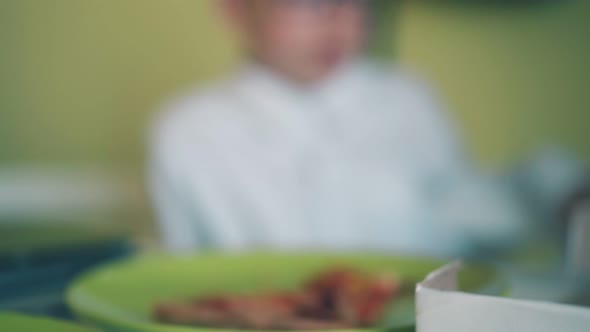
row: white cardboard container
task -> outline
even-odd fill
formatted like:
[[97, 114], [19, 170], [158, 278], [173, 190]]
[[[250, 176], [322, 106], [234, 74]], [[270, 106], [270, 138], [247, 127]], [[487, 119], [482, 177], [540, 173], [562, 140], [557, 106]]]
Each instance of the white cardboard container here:
[[459, 261], [445, 266], [429, 274], [423, 282], [417, 285], [416, 292], [416, 310], [417, 332], [554, 332], [590, 332], [590, 309], [579, 307], [546, 302], [539, 302], [465, 293], [457, 290], [457, 278], [462, 265]]

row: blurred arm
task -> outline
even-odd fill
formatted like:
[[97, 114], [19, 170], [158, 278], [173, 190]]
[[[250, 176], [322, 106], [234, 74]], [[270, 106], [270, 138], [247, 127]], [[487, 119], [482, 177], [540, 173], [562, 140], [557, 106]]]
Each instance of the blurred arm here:
[[458, 133], [441, 108], [442, 102], [423, 84], [420, 102], [423, 119], [419, 122], [426, 127], [416, 131], [421, 133], [419, 144], [420, 153], [425, 156], [422, 162], [427, 168], [425, 188], [432, 205], [432, 217], [431, 234], [441, 242], [450, 241], [444, 247], [458, 247], [468, 251], [473, 245], [482, 245], [486, 247], [503, 247], [512, 245], [525, 234], [528, 226], [529, 218], [519, 198], [515, 194], [510, 185], [498, 177], [478, 171], [468, 157]]

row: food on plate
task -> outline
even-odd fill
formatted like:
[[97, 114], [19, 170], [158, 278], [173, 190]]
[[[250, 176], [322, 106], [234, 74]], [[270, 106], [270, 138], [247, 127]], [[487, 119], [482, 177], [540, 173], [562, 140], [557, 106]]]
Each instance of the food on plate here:
[[298, 290], [292, 291], [259, 293], [243, 295], [224, 294], [201, 297], [189, 301], [174, 303], [162, 303], [155, 306], [153, 314], [158, 322], [183, 325], [262, 330], [320, 330], [353, 328], [373, 326], [378, 323], [388, 304], [394, 300], [400, 289], [400, 281], [394, 277], [386, 274], [370, 276], [354, 269], [342, 268], [334, 268], [325, 271], [307, 280]]

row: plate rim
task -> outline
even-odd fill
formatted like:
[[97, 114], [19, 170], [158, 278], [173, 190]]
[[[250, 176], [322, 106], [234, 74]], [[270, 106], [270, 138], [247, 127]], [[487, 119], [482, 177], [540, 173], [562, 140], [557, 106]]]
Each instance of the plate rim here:
[[[454, 259], [430, 257], [415, 255], [391, 254], [380, 252], [338, 251], [270, 252], [266, 251], [226, 252], [210, 251], [208, 252], [177, 254], [159, 252], [155, 253], [145, 253], [119, 259], [100, 265], [88, 270], [77, 277], [71, 282], [66, 291], [65, 297], [67, 305], [77, 317], [100, 327], [106, 327], [131, 331], [160, 332], [232, 332], [238, 330], [210, 327], [197, 327], [163, 324], [156, 322], [117, 317], [117, 314], [110, 314], [96, 310], [96, 305], [89, 305], [88, 298], [84, 299], [84, 285], [99, 274], [112, 269], [123, 268], [131, 264], [139, 264], [143, 262], [169, 260], [170, 259], [180, 261], [184, 260], [191, 261], [204, 258], [210, 259], [229, 258], [247, 258], [260, 257], [277, 259], [288, 257], [308, 257], [341, 258], [345, 259], [369, 257], [383, 259], [394, 259], [406, 261], [416, 261], [441, 267]], [[486, 289], [495, 284], [501, 284], [503, 288], [495, 295], [503, 295], [507, 290], [507, 286], [498, 269], [488, 264], [465, 262], [464, 268], [479, 269], [483, 268], [487, 269], [493, 274], [484, 283], [480, 289]], [[376, 331], [378, 328], [359, 328], [357, 329], [340, 329], [330, 330], [330, 332], [363, 332]], [[391, 329], [404, 328], [414, 326], [401, 325]], [[264, 332], [285, 332], [279, 331], [265, 330]], [[244, 331], [256, 332], [256, 330], [239, 330]]]

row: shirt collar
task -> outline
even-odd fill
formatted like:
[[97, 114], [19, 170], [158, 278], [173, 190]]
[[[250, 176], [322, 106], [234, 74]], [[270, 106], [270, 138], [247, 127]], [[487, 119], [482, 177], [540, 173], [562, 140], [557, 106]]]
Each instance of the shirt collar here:
[[251, 63], [244, 65], [240, 73], [239, 81], [247, 93], [256, 95], [260, 98], [267, 98], [271, 97], [280, 98], [284, 101], [296, 103], [311, 103], [318, 107], [337, 107], [349, 104], [359, 99], [363, 91], [368, 85], [369, 81], [370, 64], [364, 59], [354, 59], [343, 65], [335, 72], [321, 82], [305, 85], [290, 81], [271, 69], [261, 64]]

